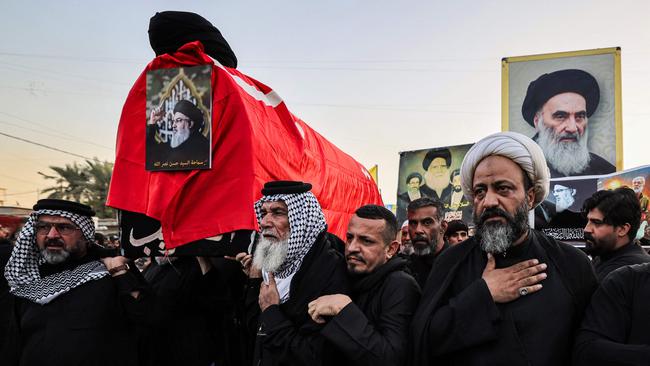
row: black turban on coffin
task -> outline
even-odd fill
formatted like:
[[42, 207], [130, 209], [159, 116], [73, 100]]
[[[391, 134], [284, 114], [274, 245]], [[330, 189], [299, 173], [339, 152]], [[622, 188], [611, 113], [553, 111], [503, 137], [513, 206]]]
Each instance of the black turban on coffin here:
[[158, 12], [150, 19], [149, 30], [148, 29], [150, 43], [157, 56], [167, 53], [173, 53], [184, 44], [195, 41], [199, 41], [203, 44], [206, 53], [218, 61], [224, 66], [233, 68], [237, 68], [237, 58], [227, 42], [221, 34], [219, 30], [211, 24], [208, 20], [197, 14], [189, 12], [171, 11]]
[[573, 92], [579, 94], [585, 98], [587, 117], [590, 117], [595, 111], [599, 103], [600, 97], [600, 91], [599, 86], [595, 78], [590, 74], [582, 70], [574, 69], [566, 69], [544, 74], [529, 84], [525, 98], [522, 107], [522, 114], [525, 120], [533, 127], [535, 114], [549, 99], [558, 94], [569, 92]]

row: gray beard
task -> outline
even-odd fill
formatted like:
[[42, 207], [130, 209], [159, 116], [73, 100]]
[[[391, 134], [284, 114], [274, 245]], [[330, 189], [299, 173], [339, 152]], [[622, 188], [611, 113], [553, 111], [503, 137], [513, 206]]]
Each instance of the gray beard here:
[[488, 253], [497, 254], [506, 252], [512, 245], [528, 228], [528, 206], [526, 200], [518, 208], [514, 216], [509, 215], [507, 212], [500, 210], [507, 222], [503, 223], [499, 221], [495, 221], [485, 222], [485, 220], [491, 216], [487, 216], [485, 210], [479, 219], [475, 214], [474, 220], [477, 224], [477, 230], [476, 235], [483, 250]]
[[67, 261], [70, 256], [70, 252], [64, 250], [60, 250], [56, 252], [53, 252], [46, 249], [42, 249], [44, 250], [41, 250], [41, 254], [47, 263], [52, 264], [59, 264], [64, 262]]
[[283, 264], [288, 252], [288, 239], [291, 235], [287, 235], [287, 239], [283, 240], [270, 240], [262, 236], [261, 236], [253, 256], [253, 265], [262, 270], [268, 272], [273, 273]]
[[585, 170], [591, 159], [587, 145], [588, 137], [588, 130], [585, 129], [584, 135], [577, 137], [577, 142], [560, 142], [559, 139], [552, 128], [548, 128], [543, 125], [543, 121], [541, 118], [538, 123], [539, 129], [539, 133], [537, 142], [543, 151], [548, 164], [561, 174], [568, 176], [578, 174]]
[[431, 247], [429, 246], [423, 248], [419, 248], [415, 246], [412, 246], [413, 252], [414, 255], [418, 256], [422, 256], [431, 254]]
[[172, 148], [176, 148], [177, 147], [183, 143], [189, 138], [190, 134], [190, 130], [188, 129], [182, 129], [172, 133], [171, 141], [170, 144]]

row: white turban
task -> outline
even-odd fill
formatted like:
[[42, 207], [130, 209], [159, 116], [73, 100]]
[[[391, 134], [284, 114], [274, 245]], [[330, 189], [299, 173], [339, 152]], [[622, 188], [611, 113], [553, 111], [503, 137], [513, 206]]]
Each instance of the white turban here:
[[550, 172], [543, 153], [539, 145], [529, 138], [521, 134], [513, 132], [500, 132], [486, 137], [481, 140], [472, 146], [465, 156], [461, 166], [461, 184], [465, 195], [469, 200], [473, 199], [473, 183], [474, 173], [477, 166], [483, 159], [489, 156], [496, 155], [502, 156], [507, 158], [519, 165], [528, 176], [533, 184], [535, 197], [534, 199], [533, 208], [543, 201], [548, 195], [549, 188]]

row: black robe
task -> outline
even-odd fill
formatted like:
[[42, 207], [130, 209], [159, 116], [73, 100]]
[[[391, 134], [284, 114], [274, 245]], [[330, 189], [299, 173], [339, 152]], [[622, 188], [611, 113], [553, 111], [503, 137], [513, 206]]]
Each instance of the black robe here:
[[253, 356], [253, 366], [279, 365], [302, 365], [306, 366], [337, 365], [339, 357], [333, 350], [333, 346], [319, 333], [324, 326], [313, 321], [308, 313], [308, 303], [323, 295], [334, 294], [349, 294], [349, 289], [345, 261], [340, 252], [336, 250], [339, 239], [331, 234], [323, 232], [318, 237], [309, 251], [305, 256], [300, 267], [293, 277], [290, 284], [290, 297], [285, 303], [269, 306], [265, 311], [260, 313], [258, 302], [261, 279], [250, 279], [246, 294], [247, 323], [255, 342]]
[[505, 255], [495, 255], [496, 268], [503, 268], [524, 260], [535, 258], [548, 265], [546, 272], [549, 277], [542, 282], [544, 287], [540, 291], [504, 304], [495, 303], [485, 282], [481, 277], [487, 262], [487, 257], [474, 237], [448, 249], [438, 258], [430, 276], [422, 299], [412, 322], [413, 365], [564, 365], [570, 360], [571, 342], [581, 320], [584, 309], [597, 284], [595, 274], [586, 255], [572, 246], [558, 242], [531, 229], [527, 241], [509, 250]]
[[627, 265], [640, 264], [650, 262], [650, 256], [638, 245], [634, 242], [631, 242], [615, 251], [603, 254], [594, 258], [593, 261], [594, 267], [599, 281], [602, 281], [611, 272], [619, 268]]
[[138, 328], [141, 365], [163, 366], [168, 365], [207, 366], [216, 361], [222, 345], [217, 344], [217, 317], [223, 310], [220, 306], [219, 296], [226, 293], [213, 268], [204, 275], [195, 257], [179, 257], [171, 263], [159, 265], [154, 261], [143, 274], [151, 286], [156, 301], [147, 315], [148, 326]]
[[[67, 366], [78, 365], [137, 365], [138, 359], [134, 325], [141, 320], [149, 305], [148, 287], [134, 265], [128, 273], [113, 278], [109, 275], [97, 280], [93, 280], [72, 289], [68, 292], [59, 296], [47, 304], [41, 305], [23, 298], [16, 297], [16, 348], [18, 365], [63, 365]], [[53, 266], [45, 264], [40, 268], [42, 277], [96, 259], [89, 255], [82, 260]], [[141, 291], [139, 298], [135, 299], [130, 295], [130, 291]]]
[[340, 365], [361, 366], [403, 365], [406, 359], [408, 332], [411, 318], [415, 311], [420, 297], [420, 290], [414, 279], [404, 271], [406, 263], [405, 259], [395, 257], [368, 275], [360, 278], [353, 278], [352, 297], [353, 302], [344, 307], [339, 314], [332, 318], [323, 329], [321, 333], [344, 354], [347, 362]]
[[407, 266], [408, 270], [416, 281], [421, 289], [424, 289], [427, 279], [431, 271], [433, 264], [438, 256], [446, 250], [450, 245], [446, 242], [445, 242], [442, 249], [439, 252], [425, 255], [419, 255], [413, 254], [409, 255]]
[[624, 267], [615, 271], [605, 279], [594, 294], [587, 310], [574, 346], [574, 365], [580, 366], [617, 365], [648, 365], [650, 361], [650, 263]]

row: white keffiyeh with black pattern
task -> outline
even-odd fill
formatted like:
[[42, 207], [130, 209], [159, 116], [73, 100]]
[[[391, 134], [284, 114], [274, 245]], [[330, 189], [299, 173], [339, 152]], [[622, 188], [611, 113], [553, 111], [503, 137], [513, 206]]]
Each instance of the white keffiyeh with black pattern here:
[[11, 256], [5, 268], [5, 276], [10, 287], [10, 292], [16, 296], [28, 299], [39, 304], [47, 304], [58, 296], [67, 292], [74, 288], [92, 280], [103, 278], [109, 273], [103, 263], [99, 261], [92, 261], [78, 266], [71, 270], [65, 270], [42, 278], [39, 272], [39, 268], [45, 261], [38, 248], [36, 241], [34, 228], [39, 216], [44, 215], [60, 216], [69, 219], [80, 228], [86, 240], [93, 243], [95, 234], [94, 224], [91, 218], [66, 211], [43, 209], [32, 213], [20, 232]]
[[305, 256], [309, 251], [315, 242], [319, 234], [324, 231], [327, 227], [324, 215], [321, 207], [315, 196], [310, 191], [305, 193], [285, 194], [277, 194], [264, 196], [256, 202], [254, 206], [258, 222], [261, 222], [261, 207], [264, 202], [282, 201], [287, 205], [289, 222], [291, 233], [288, 242], [288, 248], [286, 257], [284, 261], [274, 273], [274, 277], [280, 279], [284, 279], [295, 273], [300, 267]]

